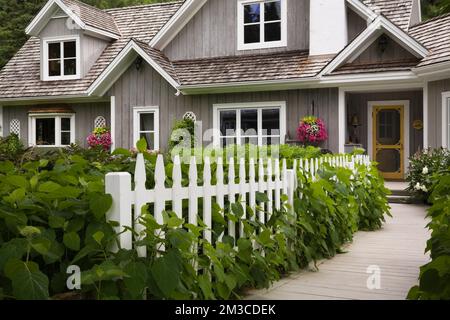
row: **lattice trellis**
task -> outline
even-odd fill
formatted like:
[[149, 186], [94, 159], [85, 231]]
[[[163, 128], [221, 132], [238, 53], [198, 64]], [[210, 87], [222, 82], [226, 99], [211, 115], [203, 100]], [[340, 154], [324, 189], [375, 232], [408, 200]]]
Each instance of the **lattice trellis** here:
[[20, 121], [17, 119], [12, 119], [10, 122], [10, 134], [17, 134], [20, 138]]
[[106, 126], [106, 121], [105, 117], [101, 116], [97, 116], [94, 121], [94, 128], [105, 128]]
[[183, 117], [184, 120], [191, 120], [195, 122], [196, 122], [196, 116], [194, 112], [190, 111], [188, 112], [186, 112]]

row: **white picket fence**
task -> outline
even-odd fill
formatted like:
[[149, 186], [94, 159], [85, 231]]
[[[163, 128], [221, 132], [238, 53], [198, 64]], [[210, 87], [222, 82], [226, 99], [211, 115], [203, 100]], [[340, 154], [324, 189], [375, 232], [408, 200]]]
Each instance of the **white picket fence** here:
[[[229, 204], [241, 200], [244, 213], [242, 219], [246, 219], [246, 211], [247, 205], [251, 208], [260, 222], [264, 224], [273, 212], [281, 207], [281, 194], [288, 196], [288, 201], [292, 206], [294, 199], [294, 192], [297, 187], [297, 169], [304, 173], [309, 175], [314, 179], [317, 171], [324, 162], [334, 166], [354, 168], [356, 163], [371, 165], [368, 156], [336, 156], [324, 157], [307, 161], [302, 159], [293, 162], [293, 169], [287, 169], [287, 163], [284, 158], [281, 162], [277, 159], [269, 161], [260, 158], [256, 163], [253, 159], [249, 159], [249, 171], [247, 176], [245, 159], [239, 161], [238, 182], [236, 182], [235, 166], [232, 157], [228, 163], [228, 182], [224, 182], [224, 166], [221, 158], [217, 158], [216, 184], [212, 186], [211, 165], [209, 158], [204, 158], [203, 185], [198, 185], [198, 178], [196, 158], [192, 156], [189, 168], [189, 186], [182, 187], [182, 175], [180, 158], [175, 156], [172, 175], [173, 186], [169, 188], [165, 187], [166, 178], [164, 161], [162, 155], [158, 156], [155, 169], [155, 187], [150, 190], [146, 189], [146, 172], [143, 154], [138, 154], [136, 164], [133, 190], [131, 175], [123, 172], [107, 174], [105, 178], [105, 191], [112, 196], [113, 204], [107, 215], [107, 220], [118, 222], [117, 231], [121, 248], [133, 250], [132, 232], [128, 230], [124, 232], [124, 227], [133, 228], [141, 239], [145, 234], [145, 228], [140, 222], [141, 209], [145, 204], [154, 205], [154, 217], [159, 224], [163, 224], [163, 213], [166, 209], [166, 203], [171, 202], [173, 211], [182, 219], [182, 200], [188, 200], [188, 213], [187, 222], [193, 225], [198, 226], [199, 199], [203, 199], [202, 218], [206, 228], [203, 236], [207, 241], [212, 242], [212, 200], [216, 202], [220, 208], [225, 208], [225, 198]], [[243, 233], [242, 224], [228, 221], [228, 235], [235, 238]], [[262, 205], [257, 206], [256, 196], [258, 192], [266, 194], [269, 201]], [[139, 256], [146, 256], [146, 247], [137, 247]], [[258, 179], [256, 179], [256, 170], [258, 170]], [[236, 225], [240, 229], [237, 235]], [[133, 205], [135, 214], [133, 218]]]

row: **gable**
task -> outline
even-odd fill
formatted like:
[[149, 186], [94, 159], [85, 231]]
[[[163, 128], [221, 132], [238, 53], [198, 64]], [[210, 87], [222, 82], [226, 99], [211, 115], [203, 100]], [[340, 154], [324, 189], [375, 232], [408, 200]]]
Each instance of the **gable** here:
[[349, 6], [347, 6], [347, 14], [348, 36], [349, 43], [350, 42], [354, 39], [362, 32], [367, 28], [367, 21], [363, 18], [357, 13]]
[[390, 62], [394, 61], [413, 60], [419, 61], [419, 59], [412, 54], [401, 46], [394, 40], [386, 34], [382, 34], [365, 50], [360, 54], [349, 61], [351, 63], [357, 64]]
[[269, 49], [243, 50], [238, 50], [238, 20], [237, 16], [238, 8], [238, 0], [208, 0], [192, 17], [180, 30], [174, 38], [168, 43], [166, 47], [161, 48], [166, 55], [171, 60], [182, 60], [242, 55], [249, 54], [271, 53], [298, 50], [308, 50], [309, 42], [309, 0], [303, 0], [287, 1], [287, 32], [288, 46]]

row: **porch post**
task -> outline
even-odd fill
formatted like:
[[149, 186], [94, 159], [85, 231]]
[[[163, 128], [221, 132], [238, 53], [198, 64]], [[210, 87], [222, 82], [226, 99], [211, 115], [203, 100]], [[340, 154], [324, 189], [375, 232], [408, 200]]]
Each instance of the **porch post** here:
[[428, 135], [429, 123], [428, 102], [428, 82], [425, 82], [423, 88], [423, 149], [427, 149], [429, 146]]
[[346, 92], [343, 88], [339, 88], [339, 102], [338, 111], [339, 117], [338, 121], [339, 139], [339, 147], [338, 151], [342, 154], [345, 153], [346, 128]]
[[116, 111], [115, 100], [115, 96], [111, 96], [110, 99], [110, 126], [112, 142], [111, 148], [111, 152], [115, 150], [116, 146], [116, 129], [115, 131], [116, 123]]

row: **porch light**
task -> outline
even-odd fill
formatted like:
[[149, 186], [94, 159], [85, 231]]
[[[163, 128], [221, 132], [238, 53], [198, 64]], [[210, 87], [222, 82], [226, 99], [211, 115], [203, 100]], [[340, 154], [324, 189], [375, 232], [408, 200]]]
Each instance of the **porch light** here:
[[386, 51], [388, 44], [388, 37], [387, 39], [386, 35], [382, 35], [379, 39], [378, 44], [378, 46], [380, 53], [384, 53]]

